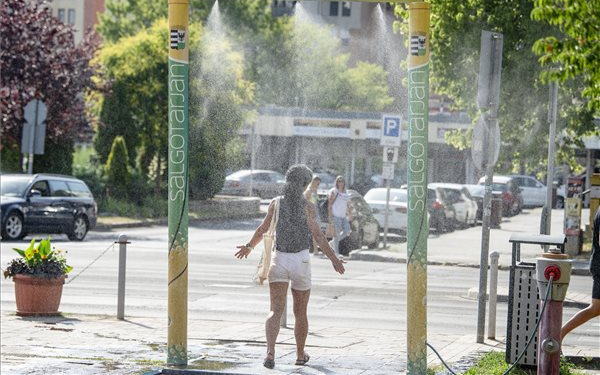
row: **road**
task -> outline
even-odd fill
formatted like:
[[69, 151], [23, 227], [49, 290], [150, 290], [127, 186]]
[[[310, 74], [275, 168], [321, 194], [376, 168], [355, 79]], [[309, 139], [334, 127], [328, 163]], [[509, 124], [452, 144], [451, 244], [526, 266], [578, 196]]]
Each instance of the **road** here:
[[[90, 232], [85, 242], [69, 242], [64, 236], [53, 236], [53, 245], [68, 251], [68, 261], [74, 268], [64, 288], [61, 311], [77, 314], [116, 315], [117, 295], [118, 245], [114, 243], [120, 233], [125, 233], [131, 242], [127, 249], [126, 316], [151, 317], [166, 317], [167, 295], [167, 227], [146, 227], [100, 232]], [[259, 257], [260, 246], [247, 260], [238, 260], [233, 256], [236, 245], [246, 243], [261, 219], [249, 219], [224, 222], [207, 222], [189, 227], [189, 316], [198, 319], [239, 322], [263, 322], [268, 306], [268, 287], [254, 285], [251, 280]], [[312, 326], [355, 328], [396, 331], [399, 337], [406, 337], [406, 265], [402, 263], [372, 262], [349, 260], [346, 275], [336, 275], [328, 260], [313, 256], [313, 287], [309, 312]], [[476, 334], [477, 299], [467, 291], [478, 285], [479, 272], [477, 268], [447, 266], [428, 266], [428, 332], [451, 336]], [[466, 243], [471, 247], [479, 243], [480, 227], [441, 236], [430, 236], [430, 246], [435, 257], [439, 244], [443, 244], [447, 256], [454, 254], [477, 253], [476, 249], [465, 250]], [[597, 321], [588, 326], [593, 332], [582, 330], [573, 333], [569, 341], [593, 346], [600, 338]], [[3, 311], [14, 310], [14, 294], [10, 280], [1, 279], [1, 306]], [[1, 255], [3, 267], [13, 256], [12, 247], [26, 247], [27, 240], [18, 242], [1, 242]], [[498, 303], [497, 336], [504, 337], [506, 330], [506, 303]], [[522, 228], [535, 227], [533, 215], [521, 215], [502, 225], [506, 228], [513, 224]], [[591, 284], [588, 276], [573, 276], [570, 289], [590, 292]], [[508, 289], [508, 272], [500, 271], [498, 287]], [[565, 319], [575, 313], [576, 308], [565, 308]]]

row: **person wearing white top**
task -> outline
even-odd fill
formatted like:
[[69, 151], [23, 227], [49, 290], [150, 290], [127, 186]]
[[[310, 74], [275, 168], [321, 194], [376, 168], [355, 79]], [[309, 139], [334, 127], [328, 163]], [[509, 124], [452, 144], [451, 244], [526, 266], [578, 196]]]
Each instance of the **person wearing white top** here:
[[350, 204], [350, 196], [347, 192], [344, 178], [341, 176], [336, 176], [335, 188], [330, 189], [328, 200], [328, 219], [329, 223], [334, 225], [335, 229], [333, 240], [333, 248], [336, 254], [339, 255], [339, 243], [345, 238], [350, 235], [351, 231], [350, 222], [352, 218]]

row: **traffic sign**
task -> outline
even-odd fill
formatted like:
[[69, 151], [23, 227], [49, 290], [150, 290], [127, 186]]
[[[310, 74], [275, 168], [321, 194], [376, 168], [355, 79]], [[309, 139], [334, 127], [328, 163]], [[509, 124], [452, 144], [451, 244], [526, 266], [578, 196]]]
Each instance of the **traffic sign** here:
[[47, 107], [42, 101], [35, 99], [29, 102], [24, 108], [24, 114], [25, 122], [23, 128], [21, 143], [21, 152], [25, 154], [44, 154], [45, 132], [46, 126], [45, 122], [47, 114]]
[[394, 177], [394, 164], [392, 163], [383, 162], [382, 173], [382, 177], [387, 180], [392, 180]]
[[381, 146], [400, 147], [401, 139], [401, 115], [383, 115], [382, 121]]
[[[491, 126], [484, 120], [484, 116], [481, 116], [473, 130], [473, 134], [471, 152], [472, 159], [476, 168], [483, 171], [486, 167], [489, 160], [490, 165], [495, 165], [499, 157], [501, 137], [499, 126], [497, 121], [489, 121], [493, 124]], [[487, 142], [491, 142], [491, 144], [487, 146]], [[489, 134], [490, 130], [492, 134]]]
[[383, 162], [393, 163], [397, 163], [398, 161], [398, 148], [396, 147], [383, 147]]

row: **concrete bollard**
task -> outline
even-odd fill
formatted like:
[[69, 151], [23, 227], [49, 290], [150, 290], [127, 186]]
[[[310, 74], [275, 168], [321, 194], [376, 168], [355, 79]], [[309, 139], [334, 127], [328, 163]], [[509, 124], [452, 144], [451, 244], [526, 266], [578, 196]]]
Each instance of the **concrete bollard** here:
[[118, 297], [117, 314], [117, 318], [124, 321], [124, 313], [125, 291], [126, 267], [126, 256], [127, 244], [130, 243], [126, 235], [124, 234], [120, 234], [118, 240], [114, 243], [119, 243], [119, 259], [118, 282]]
[[490, 277], [489, 306], [488, 329], [488, 339], [495, 339], [496, 323], [497, 290], [498, 280], [498, 273], [499, 253], [495, 251], [490, 254]]

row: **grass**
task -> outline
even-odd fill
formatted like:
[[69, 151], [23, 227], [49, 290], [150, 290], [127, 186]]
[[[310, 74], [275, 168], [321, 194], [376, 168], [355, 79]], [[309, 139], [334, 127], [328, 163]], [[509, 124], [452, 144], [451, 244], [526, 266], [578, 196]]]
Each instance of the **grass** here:
[[[468, 370], [461, 375], [502, 375], [511, 366], [505, 362], [505, 353], [503, 352], [492, 351], [485, 354]], [[566, 360], [564, 357], [561, 357], [560, 371], [560, 375], [584, 375], [584, 372], [578, 372], [574, 365]], [[536, 375], [536, 369], [523, 369], [516, 366], [510, 373], [512, 375]], [[426, 375], [448, 374], [447, 370], [440, 366], [435, 366], [437, 367], [428, 370]]]

